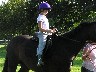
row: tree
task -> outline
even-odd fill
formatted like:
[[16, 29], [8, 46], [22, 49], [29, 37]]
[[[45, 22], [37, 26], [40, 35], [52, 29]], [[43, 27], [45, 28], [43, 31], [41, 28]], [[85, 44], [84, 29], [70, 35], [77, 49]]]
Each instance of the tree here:
[[[8, 0], [10, 1], [6, 4], [3, 4], [3, 6], [0, 6], [0, 30], [1, 34], [0, 36], [4, 37], [11, 34], [15, 35], [16, 34], [20, 35], [21, 34], [25, 34], [32, 35], [36, 30], [37, 32], [38, 28], [36, 21], [37, 17], [39, 13], [38, 10], [38, 6], [42, 1], [46, 1], [46, 0]], [[70, 30], [76, 27], [80, 22], [87, 21], [93, 21], [93, 17], [95, 22], [96, 20], [95, 21], [96, 15], [95, 17], [96, 13], [96, 1], [94, 0], [47, 0], [47, 2], [52, 6], [52, 9], [48, 15], [49, 21], [51, 26], [53, 26], [57, 27], [59, 31], [64, 33], [65, 32]], [[88, 19], [91, 18], [90, 20]]]

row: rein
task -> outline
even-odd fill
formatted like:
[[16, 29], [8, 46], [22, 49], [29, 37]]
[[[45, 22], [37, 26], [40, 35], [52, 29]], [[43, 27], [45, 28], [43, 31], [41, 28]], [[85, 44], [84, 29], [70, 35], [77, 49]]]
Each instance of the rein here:
[[[61, 36], [64, 38], [71, 41], [82, 44], [82, 42], [78, 40], [72, 39], [65, 37]], [[76, 53], [72, 58], [70, 62], [71, 62], [71, 66], [73, 66], [73, 62], [75, 59], [76, 57]], [[85, 41], [85, 43], [86, 43], [86, 42]]]
[[[64, 38], [71, 41], [76, 42], [82, 44], [82, 42], [78, 40], [72, 39], [65, 37], [61, 36]], [[71, 66], [73, 66], [73, 61], [75, 60], [76, 56], [77, 55], [74, 55], [71, 60], [70, 63], [71, 61]], [[85, 43], [86, 43], [86, 42], [85, 41]]]
[[71, 39], [66, 37], [62, 37], [71, 41], [73, 41], [79, 43], [80, 43], [82, 42], [74, 39]]

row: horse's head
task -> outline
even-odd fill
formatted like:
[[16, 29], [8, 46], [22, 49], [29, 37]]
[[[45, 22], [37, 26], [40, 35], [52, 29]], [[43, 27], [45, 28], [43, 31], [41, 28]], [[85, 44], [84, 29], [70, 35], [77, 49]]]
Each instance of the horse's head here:
[[71, 40], [79, 42], [84, 43], [88, 40], [92, 40], [92, 41], [96, 40], [96, 22], [84, 22], [82, 23], [81, 23], [74, 29], [64, 34], [63, 37]]
[[87, 40], [89, 40], [95, 42], [96, 42], [96, 22], [90, 22], [90, 24], [88, 30]]

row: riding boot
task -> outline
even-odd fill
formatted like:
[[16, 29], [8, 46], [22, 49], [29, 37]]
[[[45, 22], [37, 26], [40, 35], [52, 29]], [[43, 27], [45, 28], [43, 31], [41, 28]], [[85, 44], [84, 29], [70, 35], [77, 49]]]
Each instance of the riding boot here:
[[43, 64], [42, 59], [41, 55], [42, 57], [42, 55], [39, 54], [38, 57], [38, 62], [37, 66], [39, 66]]

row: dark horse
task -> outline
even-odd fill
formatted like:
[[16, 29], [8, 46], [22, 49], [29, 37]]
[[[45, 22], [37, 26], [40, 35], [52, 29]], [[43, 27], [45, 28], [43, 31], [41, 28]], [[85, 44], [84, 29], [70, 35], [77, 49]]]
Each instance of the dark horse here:
[[43, 52], [43, 59], [44, 65], [40, 66], [42, 67], [37, 67], [37, 61], [36, 50], [38, 43], [36, 40], [31, 40], [33, 39], [29, 37], [31, 36], [26, 36], [28, 35], [14, 37], [10, 42], [7, 47], [7, 51], [6, 58], [3, 70], [3, 72], [16, 72], [16, 68], [19, 63], [21, 66], [20, 70], [18, 71], [21, 72], [28, 72], [30, 68], [31, 69], [34, 71], [39, 72], [70, 72], [70, 66], [72, 57], [77, 55], [79, 51], [80, 51], [87, 40], [90, 40], [96, 42], [96, 22], [86, 22], [82, 23], [74, 29], [66, 33], [59, 36], [55, 36], [55, 35], [52, 36], [52, 40], [50, 41], [48, 38], [46, 46]]

